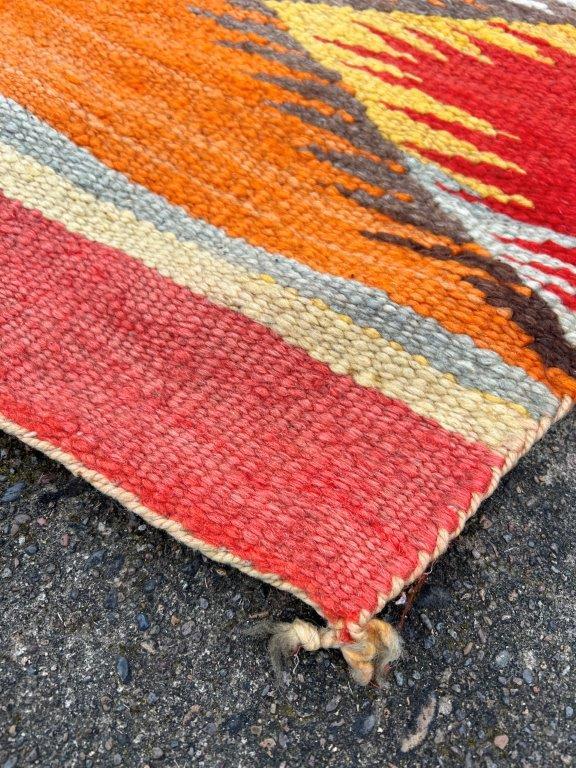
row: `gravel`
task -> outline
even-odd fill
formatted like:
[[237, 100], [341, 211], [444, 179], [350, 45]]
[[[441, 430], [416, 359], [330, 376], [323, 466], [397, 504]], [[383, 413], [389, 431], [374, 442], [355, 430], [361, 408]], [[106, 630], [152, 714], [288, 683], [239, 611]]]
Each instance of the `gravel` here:
[[122, 683], [126, 683], [130, 682], [132, 676], [131, 671], [130, 665], [128, 659], [123, 656], [119, 656], [117, 660], [116, 665], [116, 671], [119, 678]]
[[[0, 441], [0, 768], [94, 768], [120, 765], [133, 767], [284, 768], [369, 768], [503, 767], [526, 768], [576, 766], [575, 573], [576, 554], [575, 531], [576, 421], [574, 415], [560, 424], [515, 468], [434, 569], [404, 625], [405, 655], [380, 688], [352, 685], [338, 652], [299, 653], [286, 670], [286, 687], [277, 688], [263, 644], [242, 633], [259, 619], [316, 619], [311, 610], [291, 596], [206, 559], [156, 531], [50, 461], [3, 435]], [[387, 618], [397, 621], [403, 606], [391, 606]]]
[[10, 503], [15, 501], [21, 496], [24, 491], [26, 487], [26, 482], [18, 482], [6, 488], [0, 498], [0, 503]]
[[136, 618], [137, 627], [141, 631], [145, 631], [150, 628], [150, 622], [146, 615], [142, 613], [139, 613]]
[[495, 659], [496, 666], [500, 669], [507, 667], [511, 660], [511, 655], [509, 651], [505, 650], [498, 653]]

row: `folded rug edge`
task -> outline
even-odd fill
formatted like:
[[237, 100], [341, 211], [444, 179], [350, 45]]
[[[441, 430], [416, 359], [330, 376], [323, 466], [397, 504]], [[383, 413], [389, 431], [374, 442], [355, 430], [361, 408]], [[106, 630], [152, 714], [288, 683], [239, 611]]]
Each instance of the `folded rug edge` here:
[[[502, 467], [493, 469], [493, 479], [486, 494], [474, 494], [469, 508], [460, 514], [460, 526], [450, 533], [441, 529], [433, 553], [420, 552], [420, 564], [407, 578], [393, 577], [391, 591], [386, 595], [380, 595], [375, 610], [362, 609], [356, 621], [341, 619], [328, 621], [324, 628], [298, 618], [289, 623], [265, 622], [249, 630], [247, 634], [268, 636], [273, 664], [278, 672], [278, 659], [302, 649], [312, 652], [322, 649], [337, 648], [342, 652], [354, 680], [363, 685], [378, 679], [385, 668], [400, 657], [403, 643], [400, 634], [391, 624], [376, 617], [386, 606], [419, 578], [446, 550], [451, 542], [456, 539], [482, 502], [494, 492], [503, 477], [549, 429], [551, 425], [569, 413], [575, 404], [570, 397], [564, 397], [555, 415], [541, 419], [538, 430], [524, 449], [509, 457]], [[136, 495], [120, 487], [98, 472], [87, 467], [71, 454], [67, 453], [48, 441], [40, 439], [35, 432], [19, 425], [0, 413], [0, 430], [14, 437], [58, 463], [156, 528], [164, 531], [178, 541], [216, 562], [231, 566], [246, 574], [292, 594], [314, 609], [321, 617], [325, 618], [320, 607], [302, 590], [275, 574], [258, 571], [252, 564], [223, 547], [215, 547], [193, 536], [181, 523], [163, 516], [142, 504]]]

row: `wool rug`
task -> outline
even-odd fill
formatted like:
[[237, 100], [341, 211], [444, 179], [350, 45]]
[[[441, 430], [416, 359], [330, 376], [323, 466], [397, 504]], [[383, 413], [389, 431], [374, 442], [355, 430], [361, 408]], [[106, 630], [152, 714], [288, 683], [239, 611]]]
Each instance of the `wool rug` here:
[[151, 523], [205, 554], [298, 595], [327, 620], [323, 628], [301, 621], [269, 628], [273, 651], [340, 647], [358, 681], [366, 683], [401, 650], [397, 631], [375, 616], [439, 556], [502, 477], [576, 398], [576, 6], [573, 0], [169, 0], [11, 0], [0, 8], [0, 427], [65, 465]]

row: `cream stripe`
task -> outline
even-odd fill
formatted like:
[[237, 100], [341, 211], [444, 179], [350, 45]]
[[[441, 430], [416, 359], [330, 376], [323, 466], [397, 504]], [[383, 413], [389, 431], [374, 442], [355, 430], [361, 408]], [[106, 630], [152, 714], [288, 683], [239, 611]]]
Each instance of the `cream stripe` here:
[[486, 444], [504, 455], [520, 446], [536, 424], [523, 407], [490, 394], [462, 387], [451, 373], [443, 374], [431, 367], [423, 357], [406, 353], [398, 343], [385, 341], [376, 330], [355, 325], [350, 317], [335, 312], [322, 301], [304, 298], [294, 289], [281, 286], [271, 276], [253, 274], [239, 267], [215, 258], [192, 243], [179, 241], [173, 234], [158, 231], [151, 223], [138, 221], [131, 212], [117, 209], [113, 204], [100, 201], [29, 157], [20, 154], [6, 144], [0, 143], [0, 176], [5, 194], [61, 223], [71, 231], [123, 251], [181, 285], [271, 328], [287, 342], [303, 349], [312, 357], [326, 364], [336, 373], [349, 375], [360, 385], [374, 387], [387, 396], [404, 401], [414, 412], [437, 421], [442, 427]]

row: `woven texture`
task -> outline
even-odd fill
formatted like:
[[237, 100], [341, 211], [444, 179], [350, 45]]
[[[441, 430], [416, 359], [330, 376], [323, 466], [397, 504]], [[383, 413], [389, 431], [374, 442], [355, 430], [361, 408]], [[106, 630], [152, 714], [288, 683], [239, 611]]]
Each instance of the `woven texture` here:
[[56, 459], [181, 541], [298, 595], [328, 619], [338, 642], [350, 638], [439, 555], [502, 476], [573, 402], [576, 391], [576, 11], [573, 0], [353, 0], [328, 3], [285, 0], [113, 0], [12, 0], [0, 9], [0, 426]]

